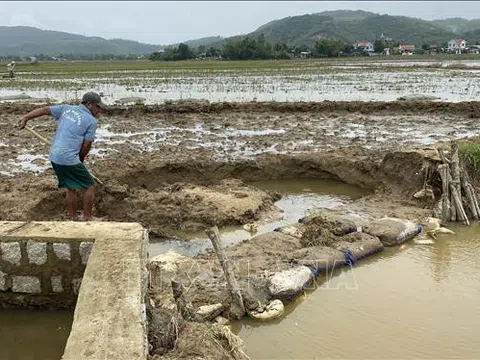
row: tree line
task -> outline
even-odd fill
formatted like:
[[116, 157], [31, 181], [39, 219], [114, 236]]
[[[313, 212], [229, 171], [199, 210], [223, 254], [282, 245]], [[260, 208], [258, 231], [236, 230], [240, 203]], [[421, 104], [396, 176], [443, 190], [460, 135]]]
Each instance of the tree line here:
[[[311, 57], [333, 57], [359, 55], [369, 55], [361, 49], [355, 49], [353, 45], [344, 42], [340, 40], [326, 39], [321, 39], [317, 40], [311, 45], [289, 46], [285, 43], [281, 42], [271, 43], [266, 41], [263, 35], [255, 37], [251, 36], [226, 40], [221, 47], [212, 47], [200, 46], [196, 48], [191, 48], [186, 44], [182, 43], [177, 46], [171, 46], [163, 51], [151, 54], [149, 58], [153, 61], [168, 61], [185, 60], [199, 58], [221, 58], [229, 60], [255, 60], [278, 59], [287, 59], [304, 55]], [[389, 43], [382, 40], [376, 40], [374, 43], [374, 52], [381, 52], [387, 47], [398, 47], [399, 43]]]

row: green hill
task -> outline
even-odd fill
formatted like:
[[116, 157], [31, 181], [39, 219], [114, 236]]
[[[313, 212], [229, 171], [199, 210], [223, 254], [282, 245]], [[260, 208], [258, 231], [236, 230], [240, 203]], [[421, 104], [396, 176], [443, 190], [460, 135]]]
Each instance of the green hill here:
[[220, 36], [210, 36], [212, 37], [207, 37], [191, 40], [184, 42], [184, 43], [190, 47], [194, 48], [198, 48], [199, 46], [203, 46], [207, 47], [214, 46], [220, 43], [224, 40], [224, 38]]
[[435, 20], [431, 22], [434, 24], [440, 26], [447, 30], [457, 34], [460, 34], [473, 31], [479, 29], [480, 29], [480, 19], [469, 20], [461, 18], [449, 18], [451, 19]]
[[[433, 22], [420, 19], [398, 16], [381, 15], [362, 11], [354, 11], [338, 10], [306, 15], [289, 17], [271, 22], [262, 26], [250, 35], [258, 35], [263, 33], [267, 41], [280, 42], [285, 42], [290, 45], [311, 44], [317, 39], [325, 38], [330, 39], [336, 39], [351, 43], [362, 40], [373, 41], [383, 35], [391, 38], [396, 42], [403, 42], [412, 43], [419, 46], [425, 42], [431, 42], [443, 43], [453, 38], [458, 37], [457, 33], [447, 29], [444, 25], [440, 25]], [[469, 24], [475, 24], [474, 20]]]
[[0, 26], [0, 56], [14, 56], [12, 55], [25, 56], [39, 54], [51, 55], [68, 54], [96, 55], [101, 54], [113, 54], [117, 55], [126, 54], [149, 54], [163, 47], [161, 46], [145, 44], [139, 42], [119, 39], [108, 40], [100, 37], [89, 37], [63, 32], [42, 30], [32, 27], [22, 26], [10, 27]]

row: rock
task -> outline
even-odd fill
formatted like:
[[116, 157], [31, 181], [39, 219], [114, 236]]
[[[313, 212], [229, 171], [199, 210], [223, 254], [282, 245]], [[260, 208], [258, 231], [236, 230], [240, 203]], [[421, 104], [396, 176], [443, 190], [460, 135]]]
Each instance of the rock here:
[[311, 270], [305, 266], [299, 266], [297, 267], [276, 273], [268, 282], [268, 290], [272, 297], [281, 299], [293, 297], [303, 291], [308, 284], [313, 280], [313, 274]]
[[197, 315], [204, 321], [210, 321], [214, 319], [219, 315], [221, 314], [224, 309], [224, 306], [220, 303], [216, 303], [218, 304], [200, 306], [196, 312]]
[[268, 303], [265, 307], [262, 307], [252, 311], [249, 311], [248, 314], [251, 318], [262, 321], [269, 321], [278, 318], [283, 315], [284, 311], [284, 305], [282, 301], [278, 299], [274, 299]]

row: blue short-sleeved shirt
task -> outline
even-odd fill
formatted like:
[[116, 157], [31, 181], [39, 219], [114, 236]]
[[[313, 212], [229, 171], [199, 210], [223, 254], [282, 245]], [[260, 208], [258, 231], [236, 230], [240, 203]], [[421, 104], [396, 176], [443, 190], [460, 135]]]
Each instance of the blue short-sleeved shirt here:
[[50, 151], [50, 161], [59, 165], [76, 165], [80, 163], [79, 154], [84, 140], [94, 142], [97, 125], [97, 121], [88, 108], [83, 105], [58, 105], [50, 107], [50, 113], [58, 122], [56, 132]]

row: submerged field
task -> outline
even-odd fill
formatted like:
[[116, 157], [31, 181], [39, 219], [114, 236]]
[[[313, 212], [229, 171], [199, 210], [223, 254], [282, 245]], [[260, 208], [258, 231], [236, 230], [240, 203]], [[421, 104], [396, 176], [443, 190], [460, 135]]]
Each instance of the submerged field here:
[[135, 61], [125, 62], [57, 62], [34, 65], [18, 65], [15, 80], [0, 79], [0, 97], [23, 93], [36, 98], [47, 98], [59, 101], [77, 99], [86, 91], [93, 90], [103, 93], [105, 101], [111, 104], [125, 97], [142, 97], [146, 104], [160, 103], [170, 100], [188, 99], [207, 100], [212, 102], [227, 101], [276, 101], [287, 102], [332, 100], [337, 101], [392, 101], [402, 96], [414, 95], [433, 96], [442, 101], [474, 101], [480, 94], [477, 84], [480, 76], [480, 59], [452, 57], [424, 58], [413, 60], [409, 57], [393, 57], [325, 60], [311, 59], [291, 61], [202, 61], [168, 62]]

